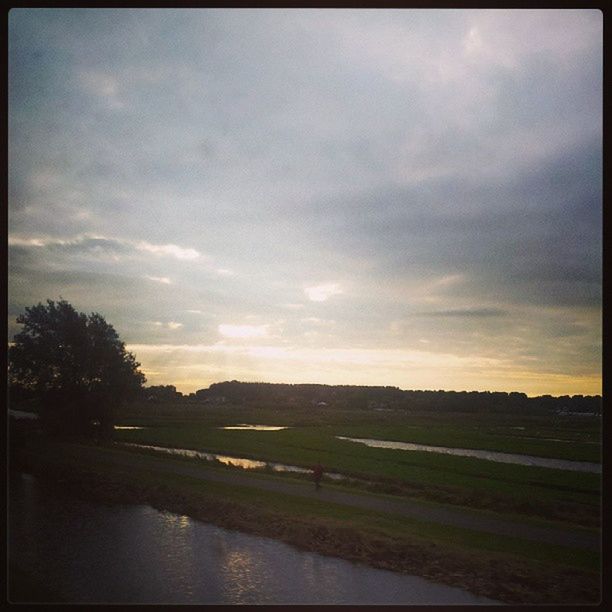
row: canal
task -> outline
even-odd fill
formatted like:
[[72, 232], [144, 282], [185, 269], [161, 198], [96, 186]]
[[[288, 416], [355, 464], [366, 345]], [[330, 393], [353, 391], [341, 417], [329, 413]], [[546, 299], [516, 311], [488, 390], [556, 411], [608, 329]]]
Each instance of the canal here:
[[10, 482], [8, 537], [10, 564], [34, 576], [68, 603], [214, 604], [400, 604], [455, 604], [472, 605], [498, 603], [457, 588], [437, 584], [421, 578], [373, 568], [330, 557], [303, 551], [275, 540], [224, 529], [179, 515], [160, 511], [146, 505], [104, 505], [66, 496], [50, 489], [32, 475], [18, 474]]

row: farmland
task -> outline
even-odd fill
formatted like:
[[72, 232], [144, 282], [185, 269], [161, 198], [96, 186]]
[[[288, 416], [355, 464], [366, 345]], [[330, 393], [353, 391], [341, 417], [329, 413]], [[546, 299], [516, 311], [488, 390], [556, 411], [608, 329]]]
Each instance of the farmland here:
[[[372, 448], [336, 438], [340, 436], [411, 442], [448, 447], [484, 449], [577, 461], [600, 461], [599, 421], [582, 417], [553, 418], [545, 416], [471, 415], [469, 421], [456, 414], [412, 414], [400, 411], [386, 412], [310, 409], [280, 412], [272, 407], [206, 407], [196, 414], [168, 404], [148, 415], [145, 405], [133, 406], [123, 417], [122, 423], [144, 429], [116, 431], [116, 441], [198, 450], [309, 468], [319, 460], [327, 471], [350, 476], [353, 486], [498, 512], [550, 519], [587, 527], [597, 526], [599, 520], [600, 476], [596, 474], [509, 464], [428, 452]], [[281, 431], [225, 430], [220, 427], [249, 423], [287, 426]]]
[[[601, 449], [600, 418], [568, 415], [478, 413], [467, 416], [452, 411], [432, 413], [400, 410], [356, 410], [313, 406], [280, 410], [272, 404], [209, 404], [138, 401], [119, 412], [113, 442], [61, 442], [31, 435], [19, 460], [26, 469], [62, 491], [104, 503], [142, 503], [235, 530], [272, 537], [304, 549], [424, 577], [505, 602], [536, 603], [595, 602], [598, 598], [601, 474], [506, 463], [439, 453], [369, 447], [337, 436], [408, 442], [454, 448], [484, 449], [571, 461], [598, 463]], [[224, 462], [156, 452], [143, 445], [210, 453], [225, 457]], [[315, 492], [308, 471], [318, 461], [325, 467], [322, 491]], [[249, 459], [263, 462], [259, 468], [246, 470], [232, 465], [228, 458]], [[285, 427], [276, 430], [224, 429], [246, 424]], [[275, 471], [272, 464], [304, 468], [304, 472]], [[538, 532], [558, 534], [555, 539], [539, 540]]]

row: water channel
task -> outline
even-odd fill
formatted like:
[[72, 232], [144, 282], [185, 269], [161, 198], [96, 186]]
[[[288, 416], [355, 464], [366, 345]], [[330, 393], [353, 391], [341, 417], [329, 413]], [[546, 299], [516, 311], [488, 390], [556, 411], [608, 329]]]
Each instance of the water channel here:
[[23, 473], [12, 480], [9, 501], [9, 560], [11, 564], [37, 577], [66, 601], [71, 603], [180, 604], [397, 604], [401, 605], [454, 604], [473, 605], [498, 603], [457, 588], [436, 584], [421, 578], [373, 568], [300, 550], [272, 539], [252, 536], [220, 528], [179, 515], [159, 511], [145, 505], [103, 505], [67, 497], [51, 491], [34, 477]]
[[484, 450], [453, 448], [404, 442], [356, 438], [337, 436], [338, 439], [359, 443], [375, 448], [381, 448], [410, 451], [420, 451], [447, 454], [458, 456], [471, 457], [492, 461], [565, 470], [595, 473], [601, 473], [601, 464], [589, 462], [565, 460]]
[[286, 426], [272, 426], [268, 425], [246, 424], [239, 424], [234, 426], [225, 426], [218, 428], [225, 430], [241, 430], [264, 431], [278, 431], [283, 430], [289, 428]]
[[[119, 443], [120, 446], [130, 447], [162, 453], [209, 461], [216, 461], [226, 465], [246, 469], [264, 469], [269, 468], [277, 472], [290, 472], [306, 474], [312, 474], [312, 470], [306, 468], [284, 464], [250, 459], [241, 457], [231, 456], [188, 449], [131, 443]], [[340, 480], [346, 477], [341, 474], [325, 472], [325, 476], [335, 480]]]

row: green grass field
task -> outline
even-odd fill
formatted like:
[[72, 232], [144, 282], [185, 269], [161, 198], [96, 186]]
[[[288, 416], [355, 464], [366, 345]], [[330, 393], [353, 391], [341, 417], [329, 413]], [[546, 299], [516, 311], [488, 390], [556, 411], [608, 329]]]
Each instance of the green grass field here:
[[[144, 426], [143, 430], [117, 430], [115, 440], [198, 450], [309, 467], [319, 460], [329, 472], [338, 472], [368, 483], [373, 490], [408, 495], [465, 506], [557, 520], [572, 524], [593, 527], [599, 523], [601, 477], [597, 474], [502, 463], [435, 453], [374, 448], [335, 438], [339, 435], [402, 441], [453, 447], [483, 449], [561, 459], [597, 462], [600, 457], [599, 426], [590, 419], [501, 415], [470, 415], [470, 419], [454, 414], [416, 415], [404, 413], [354, 411], [349, 417], [346, 410], [277, 410], [267, 407], [207, 407], [189, 412], [173, 406], [154, 406], [151, 415], [144, 404], [123, 415], [121, 423]], [[250, 423], [290, 426], [287, 430], [275, 431], [222, 430], [220, 426]]]
[[[600, 450], [600, 419], [532, 415], [382, 412], [354, 410], [280, 409], [273, 406], [228, 406], [142, 403], [129, 406], [118, 416], [118, 425], [140, 426], [145, 429], [116, 429], [115, 441], [183, 448], [309, 467], [320, 460], [328, 472], [340, 472], [350, 479], [326, 482], [325, 487], [395, 500], [401, 495], [431, 504], [470, 509], [476, 517], [505, 519], [574, 531], [597, 531], [600, 526], [601, 477], [597, 474], [501, 463], [442, 454], [374, 448], [336, 438], [340, 435], [509, 452], [570, 460], [598, 461]], [[289, 481], [310, 476], [280, 472], [251, 473], [253, 485], [231, 485], [113, 463], [111, 457], [152, 451], [101, 444], [65, 444], [34, 435], [21, 457], [34, 473], [57, 482], [57, 487], [107, 503], [142, 503], [223, 526], [275, 538], [311, 550], [398, 571], [402, 571], [457, 586], [509, 603], [597, 602], [601, 559], [597, 552], [481, 532], [393, 514], [263, 490], [256, 485], [259, 480], [279, 479]], [[244, 423], [289, 426], [282, 431], [224, 430], [219, 427]], [[167, 462], [198, 461], [172, 455]], [[219, 470], [240, 469], [212, 463]]]
[[[352, 526], [362, 532], [368, 531], [389, 537], [416, 539], [423, 543], [430, 541], [446, 546], [525, 556], [533, 560], [547, 561], [584, 569], [594, 569], [598, 567], [599, 557], [597, 553], [584, 550], [571, 549], [561, 546], [531, 541], [414, 519], [407, 517], [323, 501], [317, 499], [278, 494], [254, 487], [245, 487], [210, 481], [204, 481], [178, 474], [169, 475], [131, 468], [127, 471], [106, 461], [106, 454], [121, 455], [126, 451], [111, 449], [100, 449], [99, 458], [84, 457], [79, 451], [79, 445], [41, 447], [39, 458], [44, 458], [48, 467], [76, 461], [80, 470], [115, 476], [127, 483], [135, 477], [141, 485], [148, 487], [168, 486], [179, 491], [189, 491], [215, 502], [234, 502], [245, 507], [255, 507], [284, 516], [287, 520], [310, 519], [322, 519]], [[269, 478], [267, 474], [254, 476], [256, 480]], [[328, 484], [339, 489], [346, 491], [346, 487]]]
[[[42, 441], [28, 453], [31, 471], [45, 480], [46, 486], [58, 487], [62, 495], [76, 495], [104, 503], [146, 503], [154, 507], [233, 529], [276, 538], [299, 547], [380, 567], [422, 576], [509, 603], [566, 603], [570, 601], [592, 603], [597, 601], [601, 559], [596, 552], [493, 534], [329, 502], [262, 490], [255, 483], [261, 479], [269, 479], [270, 475], [253, 474], [253, 486], [242, 486], [202, 480], [179, 474], [172, 474], [108, 462], [109, 455], [124, 455], [126, 451], [101, 446], [48, 443]], [[82, 448], [96, 451], [83, 455]], [[182, 460], [168, 457], [169, 462]]]

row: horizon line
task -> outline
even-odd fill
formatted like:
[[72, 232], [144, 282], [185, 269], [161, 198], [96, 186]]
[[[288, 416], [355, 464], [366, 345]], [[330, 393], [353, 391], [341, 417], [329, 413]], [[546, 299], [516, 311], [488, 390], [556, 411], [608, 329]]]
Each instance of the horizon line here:
[[230, 383], [257, 385], [317, 386], [326, 387], [346, 387], [380, 389], [396, 389], [402, 392], [457, 393], [476, 393], [483, 394], [485, 393], [494, 394], [498, 393], [507, 395], [514, 394], [522, 395], [529, 399], [544, 397], [549, 397], [558, 399], [566, 397], [583, 397], [602, 398], [602, 394], [565, 394], [561, 395], [543, 394], [530, 395], [522, 391], [479, 390], [435, 389], [405, 389], [395, 385], [368, 385], [337, 383], [336, 384], [303, 382], [299, 383], [281, 382], [253, 381], [244, 381], [235, 379], [227, 380], [210, 383], [207, 387], [203, 387], [194, 391], [185, 393], [177, 389], [176, 385], [171, 383], [165, 384], [154, 384], [147, 387], [143, 385], [143, 389], [155, 387], [174, 387], [177, 393], [187, 396], [195, 394], [199, 391], [207, 390], [214, 385]]

